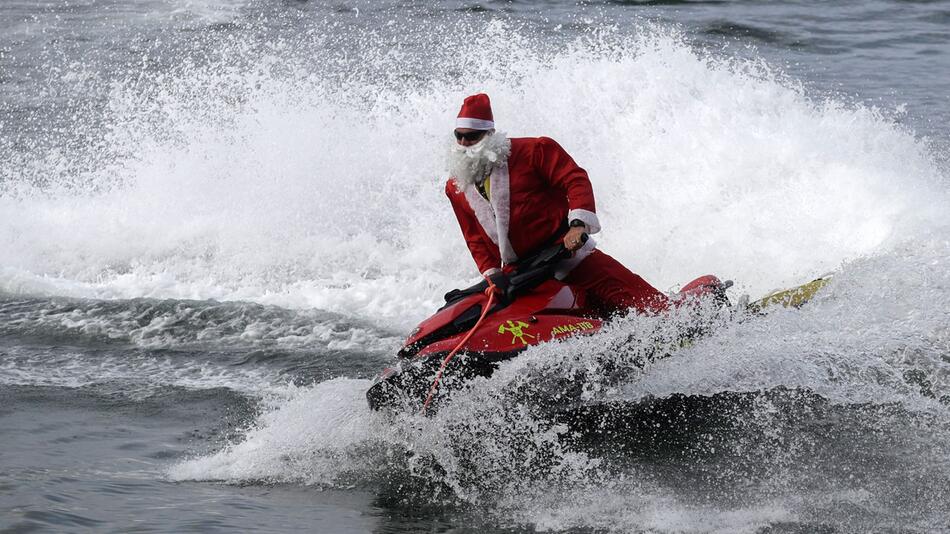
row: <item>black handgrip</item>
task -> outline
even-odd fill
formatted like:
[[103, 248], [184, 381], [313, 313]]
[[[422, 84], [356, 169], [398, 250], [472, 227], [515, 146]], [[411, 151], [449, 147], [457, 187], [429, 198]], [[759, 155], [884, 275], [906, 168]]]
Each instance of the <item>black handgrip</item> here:
[[[561, 260], [572, 257], [572, 252], [566, 249], [561, 241], [542, 250], [533, 256], [523, 259], [515, 264], [514, 273], [506, 275], [501, 273], [492, 276], [493, 281], [503, 294], [510, 298], [518, 293], [534, 287], [545, 280], [553, 276], [554, 266]], [[445, 295], [446, 306], [469, 295], [483, 292], [488, 286], [487, 281], [483, 280], [469, 288], [452, 290]], [[580, 238], [585, 244], [589, 239], [589, 234], [582, 233]]]

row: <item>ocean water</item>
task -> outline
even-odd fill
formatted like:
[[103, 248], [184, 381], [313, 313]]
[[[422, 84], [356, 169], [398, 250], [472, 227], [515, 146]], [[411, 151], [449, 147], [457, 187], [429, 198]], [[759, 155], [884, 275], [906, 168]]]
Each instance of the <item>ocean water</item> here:
[[[19, 0], [0, 4], [0, 521], [6, 531], [629, 532], [936, 532], [950, 530], [950, 39], [950, 4], [943, 2], [399, 2]], [[831, 272], [834, 280], [807, 306], [743, 322], [720, 316], [714, 334], [642, 369], [633, 364], [654, 346], [676, 335], [675, 320], [627, 316], [596, 337], [537, 347], [475, 383], [431, 418], [370, 413], [363, 393], [415, 324], [440, 306], [442, 293], [477, 276], [443, 193], [444, 155], [460, 100], [477, 90], [490, 93], [499, 129], [513, 136], [551, 135], [590, 173], [604, 227], [599, 246], [665, 291], [708, 271], [737, 281], [729, 296], [757, 296]], [[591, 411], [588, 418], [551, 417], [544, 409], [551, 400], [579, 403]]]

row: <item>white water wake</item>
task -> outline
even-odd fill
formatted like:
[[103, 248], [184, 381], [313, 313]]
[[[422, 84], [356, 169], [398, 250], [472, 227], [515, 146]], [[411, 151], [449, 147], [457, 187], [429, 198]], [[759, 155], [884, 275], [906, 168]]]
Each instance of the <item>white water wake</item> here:
[[[0, 271], [0, 292], [104, 298], [140, 297], [243, 300], [296, 308], [319, 308], [406, 330], [438, 303], [440, 294], [475, 274], [440, 186], [444, 178], [442, 153], [460, 98], [478, 89], [490, 92], [499, 124], [513, 135], [547, 135], [558, 139], [591, 174], [604, 229], [601, 247], [662, 289], [671, 289], [701, 273], [712, 272], [737, 280], [739, 289], [756, 295], [836, 268], [840, 262], [886, 250], [899, 241], [933, 231], [946, 233], [948, 194], [939, 168], [923, 144], [875, 110], [818, 99], [762, 64], [708, 57], [660, 29], [635, 37], [604, 34], [552, 53], [527, 37], [515, 37], [503, 23], [479, 28], [482, 46], [473, 56], [434, 55], [425, 81], [399, 79], [393, 54], [370, 46], [347, 74], [313, 72], [311, 67], [282, 68], [280, 47], [247, 65], [187, 66], [134, 87], [114, 89], [107, 144], [87, 161], [71, 161], [50, 153], [6, 165], [0, 197], [0, 241], [5, 242]], [[477, 73], [460, 84], [444, 72], [454, 67]], [[316, 49], [314, 61], [334, 59], [332, 49]], [[253, 55], [232, 41], [230, 55]]]
[[[338, 379], [303, 389], [260, 418], [243, 440], [213, 455], [181, 463], [170, 470], [172, 479], [298, 483], [332, 487], [369, 485], [384, 493], [395, 490], [384, 481], [397, 476], [408, 499], [457, 499], [491, 513], [489, 521], [547, 529], [592, 528], [623, 532], [631, 528], [681, 532], [754, 532], [774, 523], [868, 521], [865, 515], [834, 517], [835, 507], [880, 507], [887, 518], [907, 512], [886, 494], [903, 490], [892, 481], [865, 476], [857, 484], [830, 472], [849, 443], [838, 443], [850, 425], [858, 425], [862, 442], [854, 450], [879, 454], [877, 439], [910, 440], [887, 445], [905, 469], [932, 472], [932, 478], [917, 489], [925, 500], [948, 476], [938, 468], [947, 449], [938, 440], [950, 426], [947, 392], [950, 382], [945, 356], [950, 352], [950, 314], [944, 307], [927, 305], [950, 287], [950, 242], [938, 240], [906, 244], [888, 254], [848, 263], [816, 298], [800, 310], [775, 310], [766, 316], [737, 320], [721, 316], [716, 332], [640, 370], [637, 359], [679, 335], [673, 320], [635, 316], [613, 323], [603, 334], [535, 347], [501, 367], [490, 379], [478, 379], [430, 418], [407, 414], [393, 418], [369, 411], [364, 397], [369, 381]], [[551, 405], [635, 404], [684, 395], [699, 398], [733, 397], [737, 411], [716, 414], [730, 425], [753, 430], [750, 436], [696, 432], [699, 442], [684, 447], [677, 471], [683, 476], [698, 468], [694, 447], [713, 457], [718, 447], [747, 461], [758, 457], [760, 473], [727, 462], [713, 467], [722, 478], [745, 485], [732, 488], [705, 482], [720, 496], [698, 500], [648, 460], [619, 471], [573, 445], [573, 429], [544, 415]], [[449, 496], [423, 488], [411, 489], [415, 479], [450, 488]], [[946, 511], [938, 508], [917, 519], [917, 525], [930, 525]], [[607, 435], [606, 443], [621, 447], [634, 436]], [[806, 391], [806, 397], [783, 397], [769, 392]], [[801, 463], [805, 460], [828, 465], [812, 473]], [[752, 403], [741, 409], [743, 394], [753, 395]], [[847, 463], [839, 467], [847, 471], [864, 467]], [[707, 422], [714, 429], [725, 422], [717, 418]], [[807, 458], [810, 449], [824, 450], [815, 458]], [[735, 491], [737, 503], [723, 497]], [[803, 400], [816, 394], [821, 402]], [[815, 486], [806, 492], [797, 485]]]

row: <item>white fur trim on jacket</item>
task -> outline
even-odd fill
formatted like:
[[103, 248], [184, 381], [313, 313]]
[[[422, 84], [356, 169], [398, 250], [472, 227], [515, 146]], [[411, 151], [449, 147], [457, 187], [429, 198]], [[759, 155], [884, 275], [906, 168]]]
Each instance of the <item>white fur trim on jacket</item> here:
[[498, 246], [503, 266], [515, 262], [518, 258], [509, 240], [508, 233], [510, 226], [510, 180], [507, 165], [494, 168], [491, 174], [491, 202], [487, 201], [478, 192], [476, 187], [467, 187], [464, 191], [465, 198], [473, 210], [477, 220], [493, 243]]
[[480, 119], [460, 117], [456, 119], [456, 128], [465, 128], [479, 130], [490, 130], [495, 128], [494, 122], [492, 121]]
[[580, 220], [587, 225], [587, 233], [592, 234], [599, 232], [601, 228], [597, 215], [590, 211], [582, 209], [573, 209], [569, 211], [567, 218], [569, 224], [574, 219]]
[[478, 193], [477, 188], [473, 186], [469, 186], [464, 189], [464, 195], [469, 205], [472, 209], [479, 223], [493, 243], [498, 244], [498, 235], [496, 227], [495, 216], [492, 206]]
[[510, 225], [510, 177], [507, 165], [502, 165], [494, 169], [491, 174], [491, 203], [494, 209], [498, 240], [497, 242], [503, 266], [515, 262], [518, 258], [511, 244], [508, 236]]

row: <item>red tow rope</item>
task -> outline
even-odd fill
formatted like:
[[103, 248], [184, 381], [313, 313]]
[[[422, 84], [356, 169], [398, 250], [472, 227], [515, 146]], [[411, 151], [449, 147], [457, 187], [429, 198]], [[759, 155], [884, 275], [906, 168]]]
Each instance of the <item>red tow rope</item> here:
[[426, 399], [423, 404], [421, 415], [425, 415], [428, 407], [437, 389], [443, 374], [448, 364], [456, 354], [468, 341], [480, 325], [490, 309], [493, 303], [495, 295], [496, 287], [488, 276], [484, 276], [489, 286], [485, 291], [488, 295], [488, 300], [477, 322], [460, 342], [443, 360], [430, 388]]

